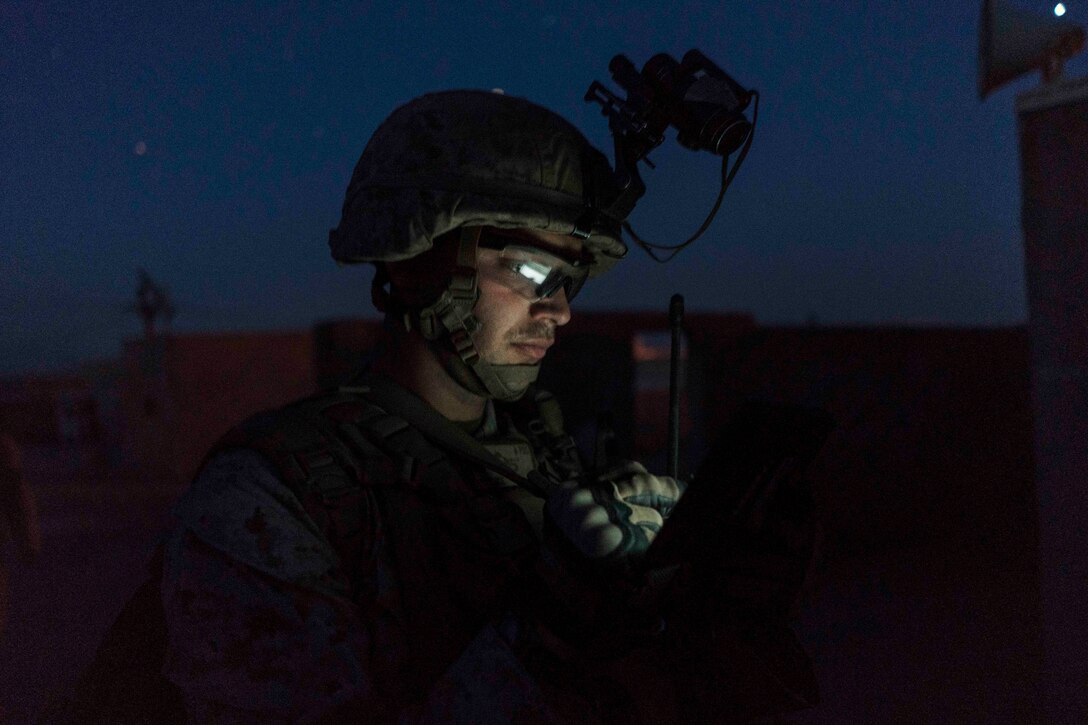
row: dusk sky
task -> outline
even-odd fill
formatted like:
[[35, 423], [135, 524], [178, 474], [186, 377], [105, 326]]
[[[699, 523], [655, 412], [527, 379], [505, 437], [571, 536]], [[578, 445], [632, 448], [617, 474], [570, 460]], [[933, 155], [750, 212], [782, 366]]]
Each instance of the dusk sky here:
[[[759, 323], [1006, 325], [1026, 320], [1014, 95], [1040, 83], [1034, 72], [980, 102], [976, 90], [979, 2], [913, 2], [337, 3], [49, 3], [0, 1], [0, 374], [63, 369], [87, 360], [117, 357], [123, 339], [140, 336], [139, 319], [122, 309], [133, 299], [139, 266], [170, 290], [178, 311], [174, 331], [304, 328], [330, 318], [369, 316], [369, 267], [338, 268], [328, 255], [327, 231], [336, 224], [351, 169], [376, 125], [396, 106], [427, 91], [454, 88], [503, 89], [565, 115], [611, 157], [607, 121], [581, 98], [594, 78], [610, 84], [608, 60], [622, 52], [640, 67], [652, 54], [700, 49], [762, 98], [754, 145], [708, 234], [666, 266], [651, 261], [636, 247], [611, 274], [587, 286], [574, 309], [665, 309], [673, 291], [685, 294], [689, 310], [751, 313]], [[680, 242], [699, 226], [718, 190], [719, 160], [681, 148], [670, 136], [643, 172], [649, 191], [631, 219], [639, 234], [662, 243]], [[1069, 1], [1067, 18], [1088, 25], [1088, 5]], [[1069, 76], [1088, 75], [1088, 60], [1083, 54], [1065, 67]], [[1055, 4], [1025, 0], [1013, 4], [1047, 15]]]

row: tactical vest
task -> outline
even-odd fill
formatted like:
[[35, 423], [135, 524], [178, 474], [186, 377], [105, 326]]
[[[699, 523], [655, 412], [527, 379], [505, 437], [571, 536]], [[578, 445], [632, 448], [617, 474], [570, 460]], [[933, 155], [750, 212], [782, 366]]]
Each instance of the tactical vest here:
[[[253, 449], [267, 458], [339, 555], [354, 600], [368, 610], [390, 606], [376, 570], [387, 563], [399, 579], [396, 605], [407, 620], [413, 669], [392, 699], [403, 702], [426, 689], [467, 645], [476, 630], [510, 606], [511, 589], [536, 551], [543, 487], [582, 475], [582, 466], [572, 440], [564, 433], [557, 403], [549, 394], [533, 390], [523, 403], [502, 407], [504, 437], [485, 445], [475, 441], [402, 389], [361, 386], [340, 389], [251, 417], [224, 436], [204, 460], [233, 449]], [[151, 575], [126, 606], [76, 689], [78, 717], [119, 722], [185, 720], [179, 693], [160, 673], [167, 642], [160, 593], [162, 552], [153, 560]], [[435, 567], [435, 550], [448, 557]], [[395, 561], [382, 561], [390, 551]]]

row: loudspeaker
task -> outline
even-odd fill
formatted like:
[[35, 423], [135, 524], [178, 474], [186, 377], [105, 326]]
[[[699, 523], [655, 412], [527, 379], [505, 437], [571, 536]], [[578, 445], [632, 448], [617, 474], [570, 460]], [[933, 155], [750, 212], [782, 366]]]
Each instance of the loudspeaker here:
[[980, 98], [984, 98], [995, 89], [1024, 73], [1037, 69], [1041, 70], [1045, 81], [1049, 82], [1060, 76], [1063, 62], [1084, 48], [1086, 35], [1084, 29], [1070, 21], [1051, 16], [1041, 15], [1017, 8], [1002, 0], [983, 0], [979, 34], [979, 67], [978, 86]]

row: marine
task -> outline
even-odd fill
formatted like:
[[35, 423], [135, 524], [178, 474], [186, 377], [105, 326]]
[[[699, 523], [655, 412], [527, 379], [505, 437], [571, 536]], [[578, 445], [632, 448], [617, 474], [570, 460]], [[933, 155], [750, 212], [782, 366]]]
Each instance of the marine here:
[[[349, 384], [240, 423], [210, 452], [192, 485], [178, 502], [146, 583], [118, 620], [80, 686], [77, 709], [85, 719], [221, 722], [678, 722], [706, 712], [731, 722], [805, 705], [805, 696], [760, 691], [784, 669], [752, 677], [747, 694], [719, 679], [764, 669], [752, 649], [778, 641], [788, 663], [800, 662], [778, 616], [760, 619], [760, 606], [738, 607], [735, 593], [669, 610], [680, 615], [667, 625], [661, 603], [675, 587], [669, 572], [646, 572], [639, 563], [683, 496], [687, 485], [626, 460], [603, 471], [588, 470], [567, 433], [555, 398], [534, 385], [541, 366], [571, 315], [571, 303], [585, 285], [625, 256], [620, 219], [609, 216], [603, 201], [617, 195], [611, 165], [569, 122], [527, 100], [477, 90], [427, 94], [396, 109], [376, 130], [354, 169], [329, 249], [337, 263], [375, 265], [370, 298], [385, 317], [385, 341]], [[756, 640], [731, 634], [730, 618], [759, 622]]]

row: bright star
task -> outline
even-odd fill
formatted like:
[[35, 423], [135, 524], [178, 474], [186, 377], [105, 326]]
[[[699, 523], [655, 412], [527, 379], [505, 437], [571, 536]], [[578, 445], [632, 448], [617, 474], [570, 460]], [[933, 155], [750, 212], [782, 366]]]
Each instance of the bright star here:
[[1057, 16], [1062, 16], [1066, 13], [1066, 8], [1063, 3], [1059, 3], [1055, 5], [1053, 12]]

